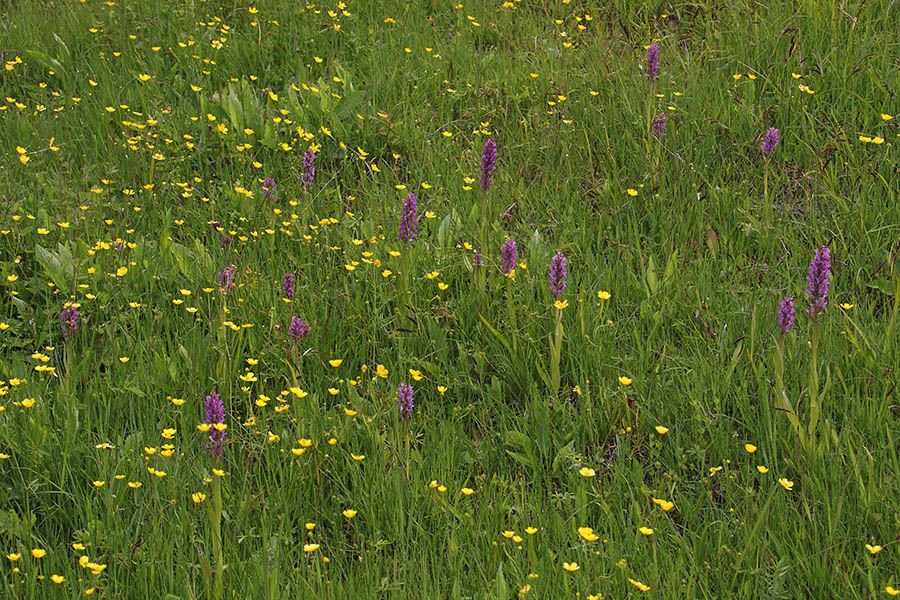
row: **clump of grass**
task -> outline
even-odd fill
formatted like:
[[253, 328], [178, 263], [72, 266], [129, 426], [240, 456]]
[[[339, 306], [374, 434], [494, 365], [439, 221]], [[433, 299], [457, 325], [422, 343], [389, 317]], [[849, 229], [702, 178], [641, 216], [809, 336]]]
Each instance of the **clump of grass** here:
[[[334, 5], [88, 2], [31, 10], [16, 2], [3, 8], [0, 133], [0, 582], [10, 598], [363, 597], [876, 597], [900, 590], [896, 532], [898, 314], [896, 116], [896, 4], [829, 7], [749, 2], [707, 5], [472, 4], [340, 3]], [[823, 245], [830, 250], [829, 302], [787, 326], [774, 309], [783, 296], [800, 298], [799, 275]], [[212, 389], [223, 405], [207, 411]]]

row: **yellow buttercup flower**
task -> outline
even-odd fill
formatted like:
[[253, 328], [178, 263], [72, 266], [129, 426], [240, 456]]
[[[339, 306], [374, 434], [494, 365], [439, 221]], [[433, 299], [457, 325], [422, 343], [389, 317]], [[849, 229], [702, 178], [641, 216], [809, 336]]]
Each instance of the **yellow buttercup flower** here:
[[665, 435], [669, 430], [668, 428], [660, 425], [659, 425], [655, 427], [656, 432], [661, 435]]
[[618, 379], [621, 384], [625, 386], [627, 386], [631, 384], [633, 380], [632, 379], [625, 376], [619, 376]]
[[654, 530], [651, 528], [644, 526], [643, 526], [639, 528], [640, 533], [641, 533], [646, 536], [649, 536], [654, 534]]
[[555, 308], [559, 309], [557, 310], [562, 310], [568, 307], [568, 301], [566, 300], [556, 300], [554, 303]]
[[865, 545], [866, 549], [870, 552], [870, 554], [874, 555], [878, 553], [884, 549], [881, 545], [873, 545], [867, 544]]
[[651, 588], [645, 584], [639, 581], [635, 580], [629, 577], [628, 580], [632, 585], [636, 587], [641, 591], [645, 592], [650, 590]]
[[663, 511], [669, 511], [674, 507], [674, 503], [670, 501], [664, 500], [665, 499], [652, 498], [652, 501], [656, 504], [661, 507]]
[[781, 486], [783, 487], [787, 490], [791, 491], [794, 484], [794, 482], [789, 480], [786, 478], [780, 478], [778, 481]]
[[577, 531], [580, 536], [590, 542], [594, 542], [600, 538], [594, 533], [592, 528], [588, 527], [579, 527]]
[[583, 467], [579, 470], [579, 474], [584, 477], [593, 477], [596, 475], [596, 471], [594, 469], [587, 467]]
[[757, 447], [752, 444], [749, 443], [745, 444], [745, 450], [749, 453], [754, 453], [757, 451]]
[[563, 562], [563, 569], [570, 572], [574, 572], [580, 569], [580, 566], [575, 562], [571, 563], [565, 562]]

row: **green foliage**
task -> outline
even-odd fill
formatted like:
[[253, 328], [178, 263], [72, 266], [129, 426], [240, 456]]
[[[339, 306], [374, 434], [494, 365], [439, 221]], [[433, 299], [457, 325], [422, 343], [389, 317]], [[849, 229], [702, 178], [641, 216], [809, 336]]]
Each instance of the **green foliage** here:
[[[898, 472], [898, 229], [898, 4], [886, 2], [574, 2], [297, 4], [276, 0], [253, 7], [207, 1], [46, 1], [36, 11], [27, 3], [3, 3], [0, 121], [0, 579], [6, 598], [213, 598], [619, 598], [873, 598], [900, 586]], [[816, 247], [831, 247], [833, 269], [828, 308], [815, 326], [805, 317], [804, 275]], [[225, 401], [227, 438], [222, 459], [211, 457], [202, 424], [205, 397], [215, 390]], [[407, 246], [397, 240], [402, 200], [412, 191], [418, 198], [417, 238]], [[550, 257], [559, 250], [568, 258], [568, 284], [558, 309], [547, 283]], [[488, 195], [480, 189], [480, 153], [489, 136], [499, 147], [498, 169]], [[784, 296], [797, 299], [797, 327], [783, 338], [775, 317]], [[500, 245], [507, 236], [519, 243], [514, 279], [500, 274]], [[397, 386], [405, 381], [415, 389], [415, 409], [407, 421], [397, 414]], [[645, 77], [645, 47], [655, 40], [661, 47], [660, 78]], [[765, 160], [760, 138], [769, 126], [781, 129], [780, 147]], [[78, 330], [63, 340], [61, 310], [77, 304]], [[316, 178], [305, 188], [303, 154], [314, 148]], [[667, 134], [654, 138], [649, 123], [658, 112], [667, 114]], [[308, 337], [289, 337], [295, 315], [311, 326]], [[226, 294], [216, 273], [233, 264], [233, 288]], [[282, 291], [284, 273], [297, 275], [292, 299]]]

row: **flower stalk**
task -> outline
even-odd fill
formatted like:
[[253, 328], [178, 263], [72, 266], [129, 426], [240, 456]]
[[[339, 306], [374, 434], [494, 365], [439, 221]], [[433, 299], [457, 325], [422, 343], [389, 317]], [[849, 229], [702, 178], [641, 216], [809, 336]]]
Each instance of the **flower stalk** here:
[[516, 314], [513, 299], [513, 294], [512, 285], [515, 279], [515, 271], [517, 255], [516, 246], [516, 242], [507, 237], [501, 248], [501, 270], [504, 274], [506, 278], [506, 296], [509, 328], [512, 341], [513, 357], [514, 361], [517, 353], [517, 337]]
[[568, 306], [568, 302], [559, 299], [566, 287], [566, 258], [560, 251], [551, 259], [550, 268], [550, 289], [555, 299], [554, 305], [555, 311], [555, 329], [549, 340], [550, 350], [550, 392], [554, 395], [559, 392], [561, 377], [560, 371], [561, 351], [564, 329], [562, 320], [563, 310]]
[[779, 130], [773, 127], [768, 129], [765, 133], [760, 149], [765, 161], [763, 176], [763, 198], [764, 206], [765, 234], [767, 237], [771, 226], [771, 221], [772, 203], [769, 197], [768, 190], [768, 182], [770, 169], [772, 168], [771, 161], [771, 156], [777, 147], [779, 140]]

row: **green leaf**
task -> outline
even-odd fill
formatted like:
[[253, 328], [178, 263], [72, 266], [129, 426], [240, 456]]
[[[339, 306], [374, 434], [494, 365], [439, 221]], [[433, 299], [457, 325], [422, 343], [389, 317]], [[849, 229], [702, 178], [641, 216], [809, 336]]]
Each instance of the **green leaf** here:
[[261, 139], [260, 138], [260, 143], [269, 148], [275, 148], [276, 144], [276, 138], [275, 134], [274, 125], [271, 120], [267, 119], [265, 123], [263, 135]]
[[[551, 468], [555, 472], [560, 469], [561, 466], [565, 467], [566, 464], [574, 463], [578, 457], [573, 448], [574, 441], [570, 441], [570, 442], [558, 450], [552, 462]], [[567, 470], [564, 467], [563, 470]]]
[[656, 294], [659, 288], [659, 284], [656, 269], [655, 259], [649, 255], [648, 264], [645, 274], [645, 280], [647, 288], [648, 297]]
[[357, 109], [361, 104], [365, 96], [364, 91], [353, 91], [348, 94], [345, 94], [337, 104], [334, 109], [333, 114], [337, 119], [342, 119], [354, 115]]
[[552, 385], [549, 377], [545, 371], [542, 366], [539, 358], [536, 358], [535, 364], [536, 364], [537, 371], [539, 375], [549, 389], [552, 388]]
[[490, 325], [483, 315], [479, 314], [479, 318], [485, 325], [503, 345], [507, 350], [507, 351], [511, 353], [511, 347], [509, 343], [503, 335], [498, 331]]
[[179, 243], [173, 241], [169, 244], [169, 248], [182, 274], [193, 282], [196, 278], [196, 263], [193, 254], [184, 246]]
[[66, 58], [71, 58], [71, 53], [67, 45], [56, 33], [52, 33], [52, 36], [54, 39], [61, 47], [65, 52]]
[[667, 263], [663, 280], [663, 285], [665, 286], [669, 284], [674, 277], [677, 265], [678, 251], [679, 250], [675, 250], [670, 256]]
[[54, 253], [36, 243], [35, 248], [35, 257], [37, 261], [43, 268], [45, 272], [59, 289], [64, 290], [68, 289], [68, 275], [72, 274], [71, 267], [72, 261], [71, 256], [66, 249], [66, 254], [62, 260], [58, 253]]
[[25, 53], [29, 55], [46, 68], [50, 70], [57, 70], [61, 72], [65, 70], [63, 65], [56, 59], [42, 52], [35, 50], [25, 50]]
[[191, 358], [183, 344], [179, 344], [177, 351], [182, 360], [190, 371], [193, 367]]
[[206, 247], [201, 241], [200, 239], [195, 239], [194, 250], [194, 256], [196, 257], [196, 261], [200, 266], [202, 275], [210, 273], [214, 270], [214, 265], [212, 257]]
[[240, 131], [244, 129], [243, 122], [243, 108], [240, 100], [233, 86], [229, 83], [227, 94], [223, 94], [220, 103], [223, 109], [229, 116], [232, 127], [236, 130]]
[[498, 566], [498, 569], [494, 584], [491, 591], [491, 596], [497, 600], [506, 600], [509, 598], [510, 594], [503, 572], [502, 563]]
[[719, 237], [715, 230], [709, 227], [706, 234], [706, 239], [707, 245], [714, 258], [716, 258], [718, 253], [719, 247]]
[[506, 450], [507, 455], [509, 456], [525, 467], [527, 469], [531, 470], [535, 468], [534, 460], [530, 457], [520, 453], [514, 452], [510, 450]]
[[9, 298], [13, 303], [16, 307], [18, 311], [20, 316], [24, 320], [31, 317], [32, 312], [29, 308], [27, 304], [19, 297], [10, 295]]
[[128, 391], [134, 394], [140, 398], [146, 398], [146, 393], [138, 387], [131, 385], [125, 387], [126, 391]]
[[453, 230], [453, 213], [451, 212], [446, 215], [442, 220], [438, 230], [437, 238], [438, 246], [444, 250], [447, 246], [447, 241]]

